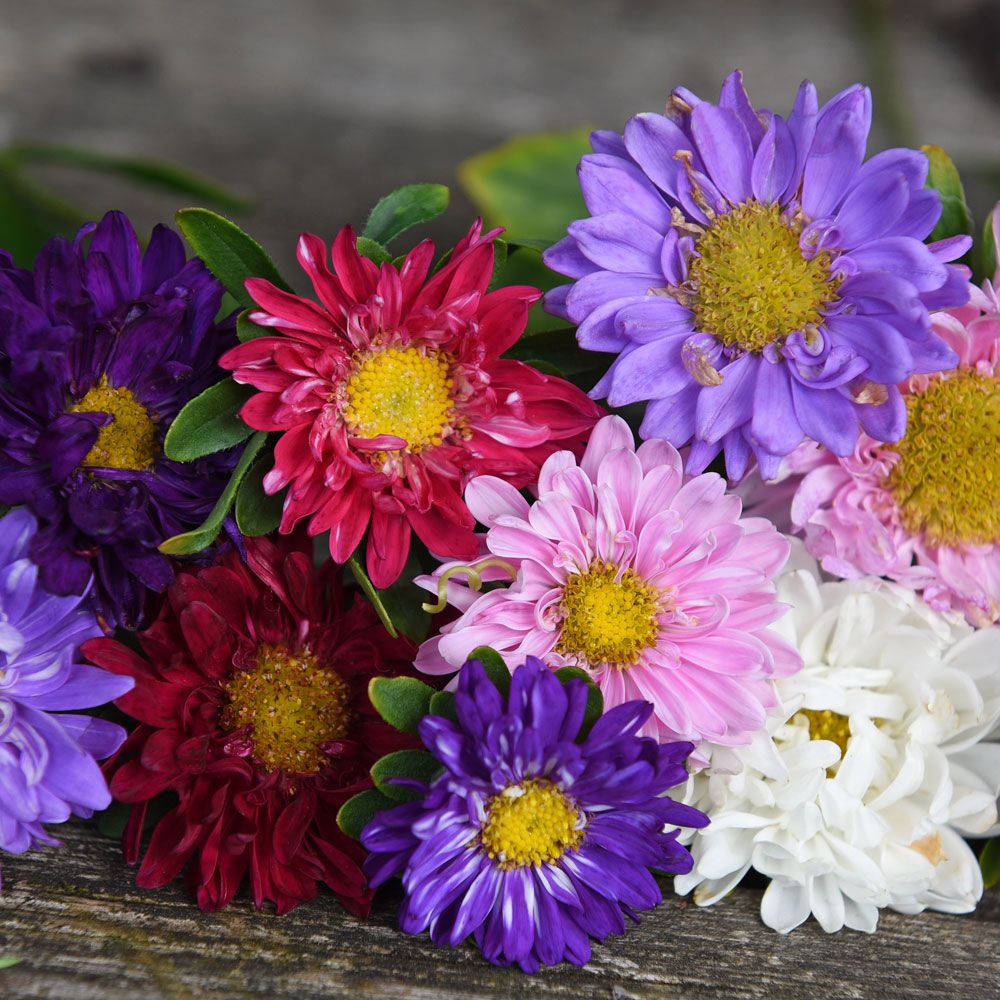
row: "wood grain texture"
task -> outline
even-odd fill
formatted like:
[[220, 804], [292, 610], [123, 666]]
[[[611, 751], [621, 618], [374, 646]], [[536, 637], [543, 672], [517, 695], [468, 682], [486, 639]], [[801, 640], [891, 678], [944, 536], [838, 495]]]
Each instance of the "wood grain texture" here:
[[1000, 890], [991, 890], [974, 917], [883, 915], [874, 937], [850, 932], [828, 937], [812, 922], [785, 938], [766, 929], [758, 920], [759, 892], [744, 889], [707, 911], [673, 897], [625, 936], [595, 947], [592, 962], [582, 970], [565, 965], [532, 978], [513, 970], [491, 968], [470, 946], [454, 951], [435, 949], [426, 938], [406, 937], [395, 928], [396, 899], [383, 899], [369, 922], [353, 919], [327, 894], [282, 918], [257, 913], [246, 898], [216, 916], [200, 914], [178, 885], [155, 893], [136, 889], [114, 843], [84, 825], [64, 829], [64, 850], [5, 859], [0, 909], [0, 954], [21, 956], [22, 964], [0, 972], [0, 996], [5, 1000], [246, 1000], [260, 997], [288, 1000], [323, 997], [400, 998], [605, 998], [609, 1000], [830, 997], [845, 998], [988, 998], [1000, 995]]

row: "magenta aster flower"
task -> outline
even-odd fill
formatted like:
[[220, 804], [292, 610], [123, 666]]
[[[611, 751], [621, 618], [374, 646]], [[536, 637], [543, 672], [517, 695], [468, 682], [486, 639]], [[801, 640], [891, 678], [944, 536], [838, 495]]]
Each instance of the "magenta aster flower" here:
[[[487, 644], [503, 654], [511, 667], [534, 655], [554, 669], [568, 664], [585, 668], [599, 686], [609, 707], [644, 698], [655, 707], [642, 732], [663, 741], [708, 739], [717, 743], [740, 744], [764, 724], [765, 710], [775, 702], [771, 677], [799, 669], [799, 655], [767, 626], [784, 613], [771, 580], [787, 559], [789, 544], [765, 519], [742, 519], [740, 498], [725, 492], [725, 482], [713, 473], [685, 480], [678, 452], [664, 440], [649, 440], [636, 450], [626, 422], [612, 415], [598, 422], [580, 463], [567, 450], [551, 456], [541, 468], [537, 499], [532, 505], [507, 483], [486, 475], [470, 482], [465, 502], [486, 527], [482, 557], [476, 564], [446, 563], [419, 584], [444, 594], [462, 615], [421, 646], [416, 663], [425, 673], [442, 674], [458, 670], [474, 648]], [[472, 582], [512, 579], [510, 585], [478, 595], [454, 577], [471, 571]]]
[[[865, 575], [887, 576], [920, 591], [935, 610], [958, 609], [976, 626], [987, 626], [1000, 620], [1000, 274], [972, 290], [968, 306], [932, 315], [934, 330], [958, 356], [958, 367], [937, 376], [915, 375], [902, 386], [909, 417], [905, 436], [889, 445], [863, 434], [852, 454], [841, 458], [820, 446], [804, 446], [791, 456], [786, 468], [791, 475], [779, 488], [797, 487], [790, 506], [793, 528], [803, 533], [807, 547], [828, 572], [848, 579]], [[1000, 209], [993, 210], [994, 238], [1000, 237]]]
[[571, 223], [568, 236], [545, 253], [547, 266], [575, 280], [548, 294], [546, 308], [576, 324], [581, 347], [618, 355], [591, 395], [617, 405], [649, 400], [640, 433], [690, 447], [687, 471], [700, 472], [723, 449], [728, 475], [739, 480], [755, 457], [767, 479], [776, 475], [779, 461], [808, 435], [842, 457], [854, 450], [860, 427], [878, 440], [897, 440], [905, 429], [906, 411], [895, 385], [915, 373], [934, 373], [954, 366], [956, 357], [930, 327], [927, 311], [965, 303], [968, 293], [962, 269], [946, 265], [969, 248], [966, 236], [924, 246], [942, 210], [937, 192], [925, 189], [928, 161], [920, 151], [893, 148], [863, 162], [871, 118], [870, 91], [858, 85], [843, 91], [820, 109], [814, 84], [803, 82], [789, 117], [753, 108], [737, 71], [726, 80], [717, 106], [683, 90], [674, 91], [665, 114], [638, 114], [621, 135], [597, 131], [580, 166], [581, 187], [592, 217]]

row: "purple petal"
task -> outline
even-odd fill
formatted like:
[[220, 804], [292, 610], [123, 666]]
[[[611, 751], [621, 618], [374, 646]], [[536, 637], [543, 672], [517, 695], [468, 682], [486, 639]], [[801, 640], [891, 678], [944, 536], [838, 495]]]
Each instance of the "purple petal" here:
[[804, 434], [795, 416], [787, 367], [783, 362], [773, 363], [765, 358], [758, 366], [757, 382], [754, 397], [751, 430], [754, 439], [769, 452], [781, 455], [789, 454], [801, 441]]
[[766, 131], [757, 149], [751, 171], [751, 185], [754, 197], [761, 201], [769, 203], [779, 201], [784, 193], [795, 169], [796, 159], [795, 143], [787, 125], [781, 117], [776, 115], [771, 118]]
[[691, 117], [691, 128], [707, 172], [717, 189], [734, 205], [749, 197], [751, 190], [750, 175], [754, 157], [750, 139], [736, 112], [703, 103], [693, 110]]
[[569, 227], [570, 236], [574, 238], [585, 257], [600, 267], [625, 274], [657, 273], [663, 236], [651, 227], [623, 213], [607, 213], [600, 216], [571, 223]]
[[578, 171], [584, 200], [591, 215], [613, 212], [624, 212], [643, 221], [664, 234], [671, 224], [669, 207], [655, 187], [637, 166], [616, 157], [604, 155], [589, 155], [583, 157]]

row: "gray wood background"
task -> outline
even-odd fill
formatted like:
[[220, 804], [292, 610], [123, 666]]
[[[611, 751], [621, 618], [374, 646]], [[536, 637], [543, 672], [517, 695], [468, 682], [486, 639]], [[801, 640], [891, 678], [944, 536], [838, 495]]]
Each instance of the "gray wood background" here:
[[991, 1000], [1000, 994], [1000, 889], [991, 890], [973, 917], [927, 913], [912, 918], [885, 912], [873, 937], [849, 931], [828, 937], [813, 921], [784, 937], [768, 930], [759, 921], [759, 891], [740, 890], [710, 910], [673, 897], [625, 935], [595, 946], [592, 961], [582, 969], [563, 964], [534, 977], [488, 965], [470, 945], [458, 950], [436, 949], [426, 937], [405, 936], [394, 927], [398, 899], [385, 898], [367, 923], [349, 915], [326, 893], [282, 918], [257, 913], [245, 896], [219, 915], [201, 914], [177, 884], [155, 893], [134, 888], [133, 872], [122, 865], [117, 845], [91, 828], [75, 824], [64, 828], [65, 848], [4, 860], [5, 889], [0, 895], [0, 954], [22, 957], [22, 964], [0, 971], [0, 996], [7, 1000], [219, 1000], [328, 998], [432, 1000], [533, 997], [622, 1000], [672, 1000], [820, 998], [898, 1000]]

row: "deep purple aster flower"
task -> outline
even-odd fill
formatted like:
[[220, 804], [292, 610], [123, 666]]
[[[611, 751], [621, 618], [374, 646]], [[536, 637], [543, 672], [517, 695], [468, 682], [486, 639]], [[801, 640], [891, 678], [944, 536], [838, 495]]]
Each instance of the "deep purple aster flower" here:
[[199, 260], [186, 261], [180, 237], [157, 225], [144, 255], [127, 217], [113, 211], [98, 224], [83, 227], [73, 242], [58, 237], [39, 252], [33, 273], [16, 267], [8, 255], [0, 251], [0, 503], [29, 506], [40, 522], [29, 552], [47, 589], [59, 595], [82, 594], [93, 574], [95, 607], [109, 624], [137, 625], [142, 618], [146, 592], [164, 590], [173, 577], [171, 562], [156, 549], [165, 538], [200, 524], [217, 499], [232, 461], [229, 454], [183, 465], [165, 459], [161, 442], [172, 419], [188, 400], [221, 377], [215, 360], [235, 342], [232, 323], [214, 324], [224, 290]]
[[658, 905], [663, 895], [649, 868], [678, 874], [691, 870], [692, 859], [670, 827], [707, 825], [705, 815], [664, 795], [667, 789], [684, 781], [691, 743], [662, 744], [636, 735], [653, 708], [642, 700], [622, 704], [604, 714], [580, 743], [575, 740], [584, 716], [588, 685], [575, 679], [564, 686], [539, 659], [531, 657], [513, 673], [507, 704], [478, 661], [470, 661], [460, 673], [456, 698], [457, 723], [431, 715], [421, 721], [420, 736], [445, 769], [427, 786], [414, 783], [423, 797], [378, 814], [364, 830], [361, 840], [370, 853], [365, 869], [374, 887], [399, 874], [407, 891], [399, 923], [410, 934], [428, 929], [435, 943], [457, 946], [471, 933], [488, 961], [502, 965], [517, 963], [527, 972], [565, 959], [580, 965], [590, 959], [590, 940], [625, 931], [624, 916]]
[[809, 436], [841, 456], [851, 454], [861, 426], [875, 439], [895, 442], [905, 431], [906, 411], [896, 385], [914, 374], [953, 368], [958, 358], [930, 329], [928, 310], [957, 305], [968, 299], [965, 268], [947, 265], [971, 245], [966, 236], [924, 245], [942, 211], [938, 194], [925, 188], [928, 159], [918, 151], [892, 148], [863, 162], [871, 119], [871, 93], [857, 84], [819, 108], [814, 84], [803, 82], [789, 118], [752, 107], [738, 71], [724, 82], [719, 103], [704, 102], [683, 88], [674, 92], [664, 114], [640, 114], [627, 123], [623, 135], [597, 131], [578, 171], [590, 218], [571, 223], [568, 236], [544, 254], [549, 267], [576, 280], [549, 293], [546, 308], [577, 324], [581, 347], [619, 355], [591, 395], [617, 405], [649, 400], [640, 433], [690, 447], [687, 470], [698, 474], [724, 448], [728, 475], [739, 480], [756, 458], [765, 479], [776, 475], [780, 458]]
[[96, 760], [112, 755], [127, 735], [120, 726], [85, 715], [65, 713], [101, 705], [127, 693], [134, 681], [76, 661], [78, 645], [101, 632], [86, 598], [75, 596], [53, 596], [38, 583], [38, 569], [27, 557], [37, 523], [29, 512], [21, 508], [0, 519], [0, 850], [21, 853], [38, 844], [57, 844], [45, 831], [44, 823], [62, 823], [72, 815], [87, 817], [110, 804], [111, 796]]

